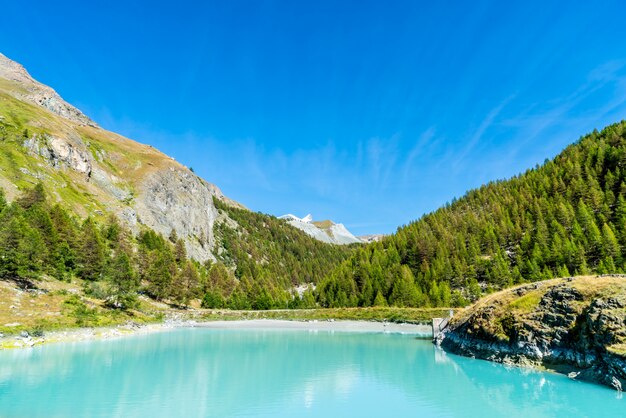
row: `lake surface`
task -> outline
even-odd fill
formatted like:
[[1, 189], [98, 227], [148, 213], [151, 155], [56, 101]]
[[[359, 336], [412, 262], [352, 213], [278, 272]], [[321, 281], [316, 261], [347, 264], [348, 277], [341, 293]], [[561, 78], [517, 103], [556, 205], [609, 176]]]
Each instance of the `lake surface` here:
[[468, 359], [444, 353], [429, 342], [408, 335], [334, 332], [328, 331], [179, 329], [172, 331], [105, 341], [58, 344], [29, 349], [0, 352], [0, 417], [383, 417], [413, 416], [418, 417], [609, 417], [626, 416], [626, 401], [615, 391], [596, 385], [572, 381], [564, 376], [501, 366], [484, 361]]

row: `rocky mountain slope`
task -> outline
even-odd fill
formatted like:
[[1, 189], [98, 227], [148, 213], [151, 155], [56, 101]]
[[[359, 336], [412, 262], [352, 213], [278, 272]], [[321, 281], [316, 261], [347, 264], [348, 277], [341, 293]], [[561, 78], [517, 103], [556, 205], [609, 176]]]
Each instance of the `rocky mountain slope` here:
[[556, 279], [528, 284], [493, 294], [482, 299], [453, 318], [444, 332], [435, 341], [447, 350], [464, 355], [503, 363], [544, 367], [568, 374], [571, 378], [597, 382], [622, 390], [626, 382], [626, 276], [588, 276], [576, 278]]
[[278, 217], [291, 225], [303, 231], [312, 237], [322, 242], [341, 245], [346, 245], [356, 243], [363, 243], [363, 241], [355, 236], [341, 223], [337, 224], [330, 220], [318, 221], [314, 221], [310, 214], [303, 218], [299, 218], [293, 214], [289, 214]]
[[367, 235], [363, 235], [356, 237], [359, 239], [363, 242], [366, 243], [380, 242], [385, 236], [384, 234], [369, 234]]
[[151, 147], [104, 130], [77, 109], [63, 100], [54, 90], [34, 80], [22, 66], [0, 54], [0, 254], [0, 280], [13, 282], [20, 287], [33, 289], [50, 278], [69, 282], [82, 281], [86, 297], [100, 300], [107, 309], [129, 309], [137, 306], [138, 294], [175, 304], [201, 303], [205, 306], [244, 309], [261, 309], [310, 306], [316, 303], [311, 292], [301, 298], [293, 295], [294, 287], [318, 282], [351, 254], [353, 247], [330, 245], [316, 240], [294, 227], [271, 216], [253, 212], [224, 196], [218, 188], [195, 175], [192, 171]]
[[184, 166], [149, 146], [138, 143], [101, 128], [80, 111], [66, 102], [52, 89], [34, 80], [21, 65], [0, 54], [0, 186], [4, 188], [9, 199], [13, 199], [20, 191], [40, 182], [53, 193], [52, 197], [83, 217], [105, 218], [109, 213], [115, 214], [136, 232], [144, 225], [167, 236], [174, 230], [184, 241], [190, 256], [201, 261], [212, 258], [214, 241], [213, 227], [218, 214], [213, 202], [213, 197], [231, 203], [216, 186], [201, 179]]

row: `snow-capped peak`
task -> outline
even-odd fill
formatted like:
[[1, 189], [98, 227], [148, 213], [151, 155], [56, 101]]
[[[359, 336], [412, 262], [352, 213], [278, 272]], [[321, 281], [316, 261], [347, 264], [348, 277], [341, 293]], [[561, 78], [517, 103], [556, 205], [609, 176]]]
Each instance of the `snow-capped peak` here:
[[344, 244], [361, 243], [362, 241], [356, 237], [342, 224], [336, 224], [333, 222], [328, 220], [324, 221], [314, 221], [311, 214], [306, 215], [304, 218], [300, 218], [292, 214], [288, 214], [279, 217], [279, 219], [285, 220], [291, 225], [299, 229], [316, 239], [323, 242], [337, 244]]

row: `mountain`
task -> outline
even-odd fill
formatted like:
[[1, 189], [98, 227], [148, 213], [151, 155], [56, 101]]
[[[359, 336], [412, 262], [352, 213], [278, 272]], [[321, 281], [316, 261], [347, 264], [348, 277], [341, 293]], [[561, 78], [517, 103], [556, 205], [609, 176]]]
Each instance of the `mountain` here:
[[227, 266], [233, 267], [235, 276], [240, 279], [245, 277], [257, 282], [270, 280], [272, 284], [284, 289], [290, 289], [294, 286], [301, 284], [318, 283], [324, 276], [352, 254], [354, 247], [334, 245], [319, 241], [281, 219], [236, 207], [215, 199], [215, 204], [221, 216], [215, 226], [217, 260]]
[[190, 256], [201, 261], [212, 258], [211, 250], [214, 244], [213, 226], [218, 215], [212, 197], [230, 202], [216, 186], [201, 179], [184, 166], [150, 146], [138, 143], [101, 128], [80, 111], [66, 102], [52, 89], [34, 80], [21, 65], [0, 54], [0, 171], [0, 183], [10, 199], [18, 195], [20, 191], [41, 181], [52, 194], [55, 201], [62, 202], [79, 215], [103, 219], [110, 213], [115, 214], [137, 233], [142, 225], [168, 236], [174, 230], [184, 241]]
[[[185, 305], [192, 299], [202, 299], [205, 306], [266, 309], [272, 307], [299, 306], [300, 302], [291, 292], [295, 286], [318, 282], [351, 254], [353, 249], [320, 242], [277, 218], [248, 210], [225, 196], [218, 187], [199, 177], [186, 167], [155, 149], [101, 128], [79, 110], [65, 101], [52, 89], [34, 80], [22, 66], [0, 54], [0, 280], [11, 281], [23, 287], [32, 287], [43, 280], [56, 279], [80, 283], [86, 295], [114, 307], [135, 306], [137, 293]], [[307, 294], [307, 304], [311, 305], [312, 295]]]
[[356, 237], [362, 241], [362, 242], [367, 243], [379, 242], [383, 239], [385, 235], [383, 234], [370, 234], [368, 235], [364, 235]]
[[399, 229], [395, 234], [362, 248], [333, 272], [318, 288], [320, 303], [325, 306], [367, 306], [386, 303], [411, 306], [439, 306], [464, 305], [482, 294], [524, 282], [592, 273], [617, 273], [626, 271], [626, 122], [621, 122], [584, 136], [553, 159], [508, 180], [491, 182]]
[[299, 218], [293, 214], [289, 214], [278, 217], [284, 220], [289, 224], [303, 231], [312, 237], [322, 242], [341, 245], [346, 245], [356, 243], [363, 243], [363, 241], [356, 237], [342, 224], [337, 224], [329, 220], [319, 221], [314, 221], [311, 214], [309, 214], [303, 218]]

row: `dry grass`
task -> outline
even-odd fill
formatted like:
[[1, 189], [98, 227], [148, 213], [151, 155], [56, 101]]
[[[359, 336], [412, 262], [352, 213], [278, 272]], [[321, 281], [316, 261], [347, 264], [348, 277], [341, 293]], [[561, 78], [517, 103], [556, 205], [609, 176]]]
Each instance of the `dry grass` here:
[[621, 277], [605, 276], [601, 277], [597, 276], [583, 276], [578, 278], [571, 282], [573, 287], [582, 293], [586, 297], [593, 298], [604, 297], [619, 293], [626, 293], [626, 277]]
[[67, 297], [58, 292], [50, 292], [45, 294], [25, 291], [19, 289], [7, 282], [0, 282], [0, 332], [7, 334], [17, 333], [23, 330], [30, 330], [48, 324], [54, 324], [70, 326], [69, 319], [63, 315], [63, 303]]
[[81, 284], [72, 284], [52, 279], [44, 279], [37, 282], [38, 290], [22, 290], [10, 282], [0, 281], [0, 332], [7, 335], [17, 334], [22, 331], [33, 332], [48, 330], [67, 329], [79, 327], [89, 327], [112, 326], [131, 321], [142, 323], [155, 321], [161, 318], [160, 311], [150, 304], [144, 304], [144, 309], [124, 312], [105, 308], [101, 300], [94, 299], [83, 296]]
[[538, 290], [532, 291], [514, 300], [508, 304], [507, 308], [512, 311], [520, 313], [526, 313], [533, 312], [538, 306], [542, 298], [546, 291], [542, 290]]
[[[469, 321], [472, 325], [472, 332], [479, 332], [488, 334], [503, 341], [508, 340], [508, 330], [523, 323], [534, 324], [541, 317], [540, 310], [540, 303], [545, 294], [552, 288], [562, 285], [575, 289], [582, 294], [582, 301], [570, 301], [568, 305], [580, 313], [595, 299], [626, 295], [626, 277], [620, 276], [580, 276], [573, 278], [561, 278], [517, 286], [485, 296], [473, 305], [460, 311], [451, 322], [455, 325]], [[612, 345], [611, 352], [626, 354], [626, 341], [617, 340], [618, 344]], [[613, 314], [624, 316], [626, 312], [619, 311]]]
[[[455, 322], [460, 321], [467, 318], [471, 313], [480, 308], [488, 306], [493, 306], [497, 309], [512, 311], [516, 311], [520, 313], [532, 312], [539, 302], [542, 296], [551, 288], [566, 283], [580, 292], [586, 298], [593, 298], [609, 296], [613, 294], [626, 293], [626, 277], [604, 276], [578, 276], [574, 278], [559, 278], [533, 283], [527, 283], [503, 290], [487, 295], [480, 299], [474, 304], [460, 311], [460, 315], [455, 316]], [[528, 290], [521, 295], [518, 295], [519, 290], [528, 286]]]
[[606, 347], [607, 351], [608, 351], [613, 354], [626, 358], [626, 342], [621, 342], [623, 343], [614, 344], [610, 346]]
[[315, 221], [311, 223], [321, 229], [326, 229], [330, 228], [333, 224], [332, 221], [328, 220], [325, 220], [321, 221]]

